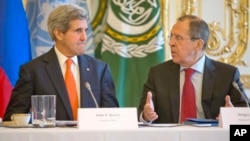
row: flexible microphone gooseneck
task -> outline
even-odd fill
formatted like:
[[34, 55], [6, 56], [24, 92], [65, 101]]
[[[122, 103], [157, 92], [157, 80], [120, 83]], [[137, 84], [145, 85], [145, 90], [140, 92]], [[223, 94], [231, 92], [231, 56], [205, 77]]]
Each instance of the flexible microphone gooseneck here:
[[236, 89], [237, 89], [237, 90], [241, 95], [244, 99], [244, 100], [246, 103], [247, 107], [249, 107], [249, 104], [247, 99], [240, 89], [237, 83], [236, 82], [232, 82], [233, 87]]
[[96, 108], [99, 108], [98, 104], [94, 95], [91, 89], [91, 84], [90, 86], [89, 82], [85, 82], [85, 86], [88, 90], [95, 104]]

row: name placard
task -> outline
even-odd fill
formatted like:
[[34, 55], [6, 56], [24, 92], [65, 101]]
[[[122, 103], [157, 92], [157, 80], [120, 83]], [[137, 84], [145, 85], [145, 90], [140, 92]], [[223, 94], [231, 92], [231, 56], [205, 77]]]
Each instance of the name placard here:
[[224, 128], [229, 129], [230, 125], [249, 125], [250, 123], [250, 108], [246, 107], [221, 107], [220, 109], [219, 126], [220, 127]]
[[102, 129], [100, 130], [107, 129], [133, 129], [138, 128], [137, 112], [136, 108], [79, 108], [78, 111], [78, 129], [86, 129], [91, 130], [91, 129], [95, 130]]

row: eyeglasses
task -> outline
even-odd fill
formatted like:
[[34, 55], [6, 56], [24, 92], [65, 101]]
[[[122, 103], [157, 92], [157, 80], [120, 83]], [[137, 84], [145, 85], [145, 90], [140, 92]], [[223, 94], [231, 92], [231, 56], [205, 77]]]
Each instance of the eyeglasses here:
[[180, 35], [170, 35], [168, 36], [169, 40], [174, 39], [176, 41], [189, 40], [197, 40], [201, 38], [185, 38]]

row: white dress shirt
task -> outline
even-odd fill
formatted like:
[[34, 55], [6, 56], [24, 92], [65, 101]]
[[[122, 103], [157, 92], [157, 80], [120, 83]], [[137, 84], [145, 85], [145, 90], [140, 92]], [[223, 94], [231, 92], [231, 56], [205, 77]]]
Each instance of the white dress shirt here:
[[[80, 83], [79, 68], [78, 60], [77, 56], [75, 56], [71, 58], [73, 62], [71, 66], [71, 70], [74, 76], [74, 78], [76, 82], [77, 91], [78, 99], [79, 107], [80, 105]], [[55, 47], [55, 50], [57, 57], [59, 61], [59, 63], [62, 73], [64, 77], [65, 80], [66, 64], [66, 60], [69, 58], [67, 57], [60, 52], [56, 47], [55, 45], [54, 49]]]

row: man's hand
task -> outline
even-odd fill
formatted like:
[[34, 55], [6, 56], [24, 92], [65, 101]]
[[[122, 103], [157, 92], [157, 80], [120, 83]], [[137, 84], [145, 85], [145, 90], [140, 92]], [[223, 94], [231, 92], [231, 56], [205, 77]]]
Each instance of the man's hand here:
[[231, 101], [231, 99], [229, 95], [228, 94], [225, 98], [225, 103], [226, 101], [225, 106], [226, 107], [234, 107], [234, 106]]
[[[231, 99], [229, 95], [228, 94], [225, 98], [225, 106], [223, 107], [234, 107], [234, 106], [231, 101]], [[219, 118], [220, 114], [215, 118], [218, 120], [219, 120]]]
[[158, 118], [158, 116], [156, 112], [154, 112], [154, 105], [152, 99], [152, 93], [149, 91], [147, 94], [146, 104], [144, 105], [143, 118], [144, 120], [149, 121], [153, 121]]

